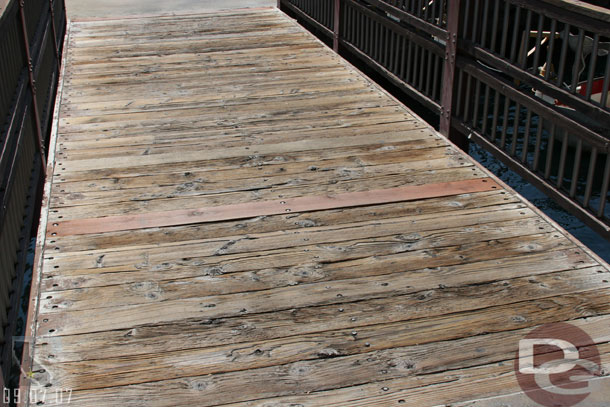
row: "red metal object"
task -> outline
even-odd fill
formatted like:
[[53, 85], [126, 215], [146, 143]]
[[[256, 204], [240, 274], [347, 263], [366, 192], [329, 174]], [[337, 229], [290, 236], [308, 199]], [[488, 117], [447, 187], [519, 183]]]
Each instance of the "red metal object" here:
[[131, 215], [74, 220], [53, 223], [49, 225], [47, 235], [52, 237], [102, 233], [158, 227], [164, 227], [232, 220], [284, 214], [393, 203], [479, 192], [502, 189], [492, 178], [484, 178], [451, 182], [400, 187], [388, 189], [320, 196], [310, 196], [281, 200], [242, 203], [222, 206]]
[[[592, 83], [590, 93], [592, 99], [604, 106], [610, 107], [610, 97], [604, 103], [601, 99], [603, 94], [605, 78], [596, 78]], [[587, 98], [588, 88], [588, 81], [583, 81], [578, 84], [576, 89], [577, 93], [583, 97]], [[569, 107], [565, 104], [560, 102], [559, 100], [555, 99], [554, 104], [559, 107]], [[540, 91], [540, 95], [536, 93], [537, 96], [544, 96]], [[574, 111], [576, 109], [570, 108]]]

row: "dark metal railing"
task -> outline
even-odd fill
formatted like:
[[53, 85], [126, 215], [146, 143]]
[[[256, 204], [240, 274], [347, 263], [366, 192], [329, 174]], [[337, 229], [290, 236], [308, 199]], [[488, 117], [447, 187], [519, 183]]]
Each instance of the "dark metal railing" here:
[[491, 0], [325, 0], [311, 1], [323, 14], [310, 14], [294, 0], [280, 0], [280, 6], [304, 21], [333, 43], [335, 50], [350, 53], [439, 117], [440, 131], [455, 141], [472, 140], [483, 147], [605, 237], [610, 239], [610, 209], [608, 192], [610, 181], [610, 10], [568, 0]]
[[2, 373], [6, 376], [10, 367], [12, 344], [11, 338], [16, 326], [28, 245], [37, 216], [35, 213], [46, 166], [46, 153], [53, 109], [66, 24], [66, 16], [63, 0], [10, 0], [0, 15], [0, 324], [0, 340]]

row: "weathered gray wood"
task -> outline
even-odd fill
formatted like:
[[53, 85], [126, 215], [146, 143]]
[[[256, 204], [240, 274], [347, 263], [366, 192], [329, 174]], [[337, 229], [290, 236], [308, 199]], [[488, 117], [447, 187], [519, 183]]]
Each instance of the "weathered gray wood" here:
[[398, 203], [248, 218], [244, 220], [53, 237], [53, 223], [67, 220], [162, 212], [233, 204], [486, 178], [490, 175], [401, 105], [295, 24], [275, 10], [251, 10], [202, 15], [72, 23], [62, 103], [59, 107], [58, 139], [41, 276], [35, 354], [46, 369], [35, 374], [50, 389], [73, 388], [72, 405], [173, 406], [179, 405], [288, 406], [432, 406], [473, 402], [488, 407], [482, 400], [518, 391], [511, 362], [519, 340], [535, 326], [567, 320], [588, 330], [606, 361], [610, 357], [610, 271], [508, 189]]

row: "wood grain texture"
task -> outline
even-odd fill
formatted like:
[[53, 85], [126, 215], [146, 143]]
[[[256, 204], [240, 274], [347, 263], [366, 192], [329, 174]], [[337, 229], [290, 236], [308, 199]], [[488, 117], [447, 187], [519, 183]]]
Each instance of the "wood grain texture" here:
[[[70, 388], [73, 406], [324, 406], [490, 406], [488, 399], [520, 400], [512, 366], [518, 342], [536, 326], [567, 321], [588, 331], [606, 362], [610, 361], [610, 270], [548, 221], [385, 92], [279, 12], [267, 9], [184, 16], [72, 23], [65, 78], [59, 109], [57, 145], [36, 319], [35, 357], [40, 366], [33, 377], [49, 391]], [[411, 194], [396, 199], [397, 190]]]

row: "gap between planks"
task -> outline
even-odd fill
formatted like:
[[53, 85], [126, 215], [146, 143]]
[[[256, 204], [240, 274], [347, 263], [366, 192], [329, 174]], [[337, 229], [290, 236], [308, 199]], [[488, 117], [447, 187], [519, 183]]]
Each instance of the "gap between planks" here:
[[342, 208], [346, 208], [415, 200], [489, 191], [501, 188], [492, 178], [483, 178], [450, 182], [400, 187], [381, 190], [373, 190], [322, 196], [308, 196], [282, 200], [254, 202], [186, 210], [178, 210], [155, 213], [74, 220], [53, 223], [49, 228], [48, 235], [52, 237], [133, 230], [154, 227], [172, 226], [240, 219], [264, 216]]

